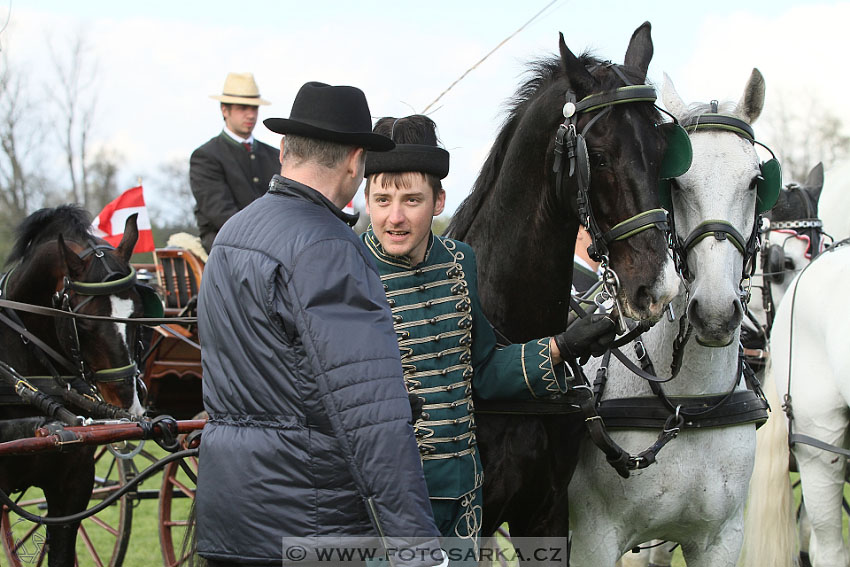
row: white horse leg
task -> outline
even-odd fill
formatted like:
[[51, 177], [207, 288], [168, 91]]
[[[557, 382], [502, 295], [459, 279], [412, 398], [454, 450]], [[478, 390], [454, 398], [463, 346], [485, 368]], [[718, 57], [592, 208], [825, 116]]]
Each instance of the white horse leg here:
[[[811, 521], [812, 531], [810, 553], [813, 567], [844, 566], [848, 565], [848, 555], [845, 549], [842, 534], [842, 512], [841, 505], [844, 483], [844, 458], [816, 448], [802, 446], [798, 444], [794, 450], [798, 463], [808, 515]], [[829, 437], [825, 431], [814, 431], [806, 430], [808, 434], [832, 444], [842, 444], [843, 434], [839, 438]]]
[[690, 567], [736, 567], [739, 559], [740, 551], [743, 541], [743, 529], [742, 522], [729, 521], [724, 527], [714, 538], [704, 541], [681, 542], [682, 550], [686, 565]]

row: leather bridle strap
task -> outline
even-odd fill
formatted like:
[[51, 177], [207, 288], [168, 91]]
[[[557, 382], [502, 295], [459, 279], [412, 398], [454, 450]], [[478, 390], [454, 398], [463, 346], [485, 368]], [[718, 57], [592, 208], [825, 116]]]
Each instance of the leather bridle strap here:
[[601, 108], [619, 104], [635, 102], [646, 102], [655, 103], [657, 96], [655, 88], [649, 85], [629, 85], [601, 93], [588, 95], [576, 103], [576, 112], [590, 112]]
[[602, 235], [601, 239], [604, 244], [624, 240], [654, 226], [660, 230], [665, 232], [669, 229], [667, 212], [663, 209], [653, 209], [640, 213], [616, 225], [610, 230]]
[[709, 220], [701, 223], [691, 232], [682, 245], [686, 253], [700, 241], [710, 235], [712, 235], [718, 240], [724, 240], [728, 238], [733, 245], [745, 256], [747, 243], [742, 235], [731, 223], [721, 220]]

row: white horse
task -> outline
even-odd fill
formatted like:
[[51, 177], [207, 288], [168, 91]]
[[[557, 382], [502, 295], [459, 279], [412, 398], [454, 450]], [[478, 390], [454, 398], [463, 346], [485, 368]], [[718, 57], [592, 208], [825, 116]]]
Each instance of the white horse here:
[[[686, 326], [692, 327], [694, 339], [684, 342], [680, 369], [676, 378], [660, 386], [675, 405], [678, 397], [690, 398], [681, 414], [686, 421], [697, 421], [693, 397], [704, 397], [709, 407], [733, 390], [741, 392], [738, 340], [743, 308], [741, 304], [744, 257], [738, 246], [745, 249], [754, 236], [757, 196], [764, 197], [758, 186], [762, 171], [751, 138], [702, 123], [691, 135], [694, 157], [690, 170], [673, 182], [672, 203], [675, 230], [686, 242], [686, 284], [671, 305], [677, 320], [663, 319], [644, 336], [643, 343], [659, 377], [670, 377], [674, 356], [674, 342]], [[623, 553], [637, 545], [655, 538], [679, 542], [689, 567], [734, 566], [739, 556], [743, 533], [743, 505], [754, 460], [756, 424], [749, 422], [717, 428], [686, 428], [660, 451], [657, 462], [625, 479], [618, 476], [595, 446], [585, 442], [569, 492], [573, 538], [571, 566], [612, 566]], [[755, 68], [738, 105], [697, 105], [688, 110], [667, 77], [663, 93], [665, 106], [686, 125], [712, 112], [736, 117], [739, 133], [758, 118], [764, 105], [764, 79]], [[636, 397], [655, 398], [648, 384], [612, 357], [602, 401]], [[630, 428], [610, 431], [616, 443], [633, 454], [654, 444], [659, 430]], [[694, 237], [708, 220], [716, 223], [699, 238]], [[684, 315], [688, 325], [679, 326]], [[729, 228], [715, 231], [720, 224]]]
[[[844, 245], [825, 253], [802, 272], [792, 284], [777, 312], [771, 340], [771, 363], [768, 367], [765, 389], [775, 389], [774, 399], [784, 399], [788, 394], [792, 412], [791, 433], [805, 435], [834, 446], [847, 448], [846, 432], [850, 421], [850, 352], [844, 339], [844, 329], [848, 314], [847, 277], [850, 272], [850, 246]], [[796, 551], [788, 469], [788, 421], [774, 420], [760, 432], [756, 467], [753, 477], [747, 515], [747, 565], [793, 566]], [[830, 451], [802, 443], [796, 443], [793, 449], [802, 483], [802, 491], [812, 529], [808, 552], [813, 566], [846, 566], [850, 557], [843, 543], [841, 507], [847, 459]]]
[[[742, 341], [754, 367], [758, 369], [756, 376], [763, 385], [771, 406], [777, 412], [772, 414], [769, 425], [763, 426], [757, 434], [756, 473], [759, 466], [758, 454], [762, 447], [761, 441], [766, 431], [778, 421], [781, 428], [784, 417], [778, 410], [781, 406], [772, 383], [765, 383], [765, 373], [762, 367], [767, 349], [767, 337], [770, 332], [776, 309], [796, 274], [823, 250], [824, 240], [818, 208], [824, 185], [824, 167], [820, 163], [813, 167], [802, 184], [792, 182], [783, 188], [773, 209], [766, 214], [767, 220], [763, 224], [759, 266], [752, 279], [752, 294], [748, 304], [748, 316], [743, 320]], [[641, 553], [624, 555], [621, 567], [669, 567], [672, 563], [674, 542], [643, 544]], [[759, 565], [770, 564], [759, 561]], [[747, 539], [745, 534], [745, 554]]]

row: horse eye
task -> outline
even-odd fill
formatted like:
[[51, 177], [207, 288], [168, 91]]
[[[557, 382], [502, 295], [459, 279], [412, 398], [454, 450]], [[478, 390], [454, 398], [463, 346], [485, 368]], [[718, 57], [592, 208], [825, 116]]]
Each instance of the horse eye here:
[[591, 167], [598, 168], [607, 167], [608, 164], [604, 154], [598, 152], [594, 152], [589, 154], [590, 162]]
[[764, 179], [761, 175], [756, 175], [752, 180], [749, 187], [749, 190], [753, 190], [756, 189], [760, 181]]
[[794, 263], [792, 259], [786, 257], [784, 263], [784, 269], [786, 270], [793, 271], [795, 268]]

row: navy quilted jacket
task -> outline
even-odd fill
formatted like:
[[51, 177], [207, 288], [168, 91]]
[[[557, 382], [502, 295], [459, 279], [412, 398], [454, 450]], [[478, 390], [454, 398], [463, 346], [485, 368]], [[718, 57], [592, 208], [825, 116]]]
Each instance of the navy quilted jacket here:
[[226, 561], [281, 563], [282, 536], [375, 536], [378, 525], [387, 536], [432, 538], [439, 535], [432, 518], [422, 468], [410, 421], [411, 413], [402, 375], [398, 346], [382, 285], [367, 251], [346, 223], [347, 217], [319, 193], [299, 183], [275, 175], [269, 192], [230, 219], [217, 236], [203, 276], [198, 306], [203, 368], [204, 405], [211, 418], [203, 433], [197, 494], [198, 550], [205, 557]]

